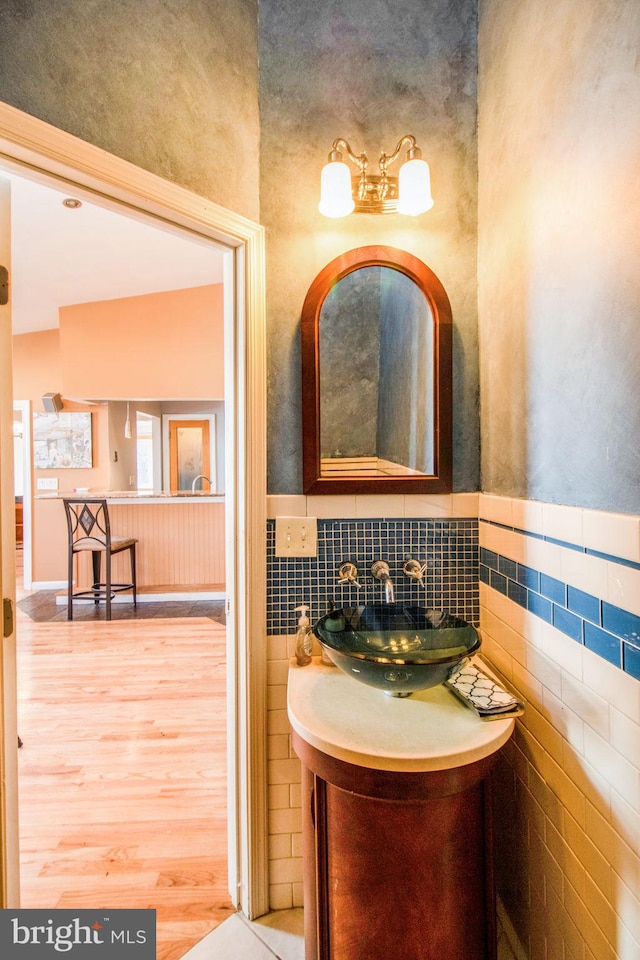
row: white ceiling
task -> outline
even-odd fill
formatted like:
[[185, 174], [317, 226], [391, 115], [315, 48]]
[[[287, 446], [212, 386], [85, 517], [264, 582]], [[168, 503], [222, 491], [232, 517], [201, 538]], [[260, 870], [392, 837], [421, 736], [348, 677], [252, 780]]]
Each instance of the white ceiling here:
[[[86, 199], [86, 194], [73, 194], [0, 170], [0, 176], [11, 180], [11, 273], [10, 280], [13, 333], [24, 333], [57, 327], [59, 306], [127, 297], [222, 282], [222, 252], [212, 244], [161, 224], [126, 215]], [[82, 196], [82, 207], [68, 210], [61, 202], [68, 196]]]

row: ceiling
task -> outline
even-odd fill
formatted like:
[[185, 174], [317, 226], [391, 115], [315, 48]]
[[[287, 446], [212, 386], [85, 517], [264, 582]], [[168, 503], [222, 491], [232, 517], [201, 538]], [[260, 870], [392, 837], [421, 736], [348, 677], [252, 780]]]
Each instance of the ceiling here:
[[[14, 335], [58, 327], [58, 307], [178, 289], [222, 282], [222, 251], [212, 243], [158, 222], [152, 223], [151, 219], [116, 212], [114, 205], [86, 200], [87, 194], [74, 194], [0, 170], [0, 177], [11, 180], [11, 285], [12, 323]], [[71, 210], [61, 202], [71, 196], [82, 197], [82, 206]]]

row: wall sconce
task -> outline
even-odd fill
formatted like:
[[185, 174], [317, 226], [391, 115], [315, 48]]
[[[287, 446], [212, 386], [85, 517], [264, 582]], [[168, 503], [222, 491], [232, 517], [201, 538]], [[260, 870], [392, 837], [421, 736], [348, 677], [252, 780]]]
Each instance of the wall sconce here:
[[[421, 151], [412, 135], [404, 135], [391, 156], [382, 153], [378, 161], [380, 174], [368, 174], [368, 158], [364, 152], [357, 157], [346, 140], [339, 138], [334, 141], [328, 160], [321, 173], [321, 197], [318, 209], [323, 215], [333, 218], [343, 217], [351, 213], [390, 213], [397, 212], [414, 216], [430, 210], [434, 202], [431, 195], [429, 166], [421, 157]], [[410, 144], [405, 162], [401, 165], [398, 177], [390, 176], [387, 171], [389, 166], [396, 161], [405, 143]], [[348, 157], [359, 169], [360, 173], [352, 177], [350, 168], [342, 159], [341, 149], [345, 150]]]
[[126, 418], [124, 428], [124, 437], [127, 439], [132, 439], [133, 436], [130, 418], [129, 403], [127, 401], [127, 405]]

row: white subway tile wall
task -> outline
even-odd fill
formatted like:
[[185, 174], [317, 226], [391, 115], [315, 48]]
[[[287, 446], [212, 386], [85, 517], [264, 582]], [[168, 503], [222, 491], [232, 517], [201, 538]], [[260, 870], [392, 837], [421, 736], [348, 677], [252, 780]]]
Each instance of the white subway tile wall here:
[[290, 657], [295, 654], [295, 636], [268, 636], [268, 672], [267, 721], [268, 785], [269, 901], [271, 911], [302, 906], [301, 774], [299, 761], [293, 752], [286, 706], [287, 677]]
[[494, 803], [499, 897], [519, 941], [517, 953], [533, 960], [570, 957], [579, 960], [632, 960], [640, 959], [640, 690], [635, 616], [640, 613], [640, 518], [480, 495], [480, 595], [483, 654], [527, 704], [514, 736], [501, 753], [494, 779]]

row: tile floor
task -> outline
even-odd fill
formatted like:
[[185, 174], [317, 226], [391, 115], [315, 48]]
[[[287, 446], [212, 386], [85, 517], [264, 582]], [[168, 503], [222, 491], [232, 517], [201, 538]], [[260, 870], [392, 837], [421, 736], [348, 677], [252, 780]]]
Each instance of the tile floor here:
[[[304, 960], [303, 913], [301, 908], [290, 910], [276, 911], [255, 921], [249, 921], [239, 912], [227, 919], [184, 956], [183, 960]], [[497, 960], [516, 960], [503, 930], [499, 928]]]
[[303, 913], [301, 907], [290, 910], [276, 911], [255, 921], [250, 921], [240, 913], [235, 914], [227, 919], [184, 956], [183, 960], [304, 960]]
[[[112, 620], [161, 618], [208, 617], [220, 623], [225, 624], [224, 601], [184, 601], [140, 602], [134, 607], [132, 602], [123, 600], [112, 605]], [[18, 607], [33, 620], [40, 622], [58, 622], [67, 620], [67, 605], [57, 603], [58, 591], [47, 590], [30, 593], [18, 600]], [[92, 621], [105, 619], [104, 604], [96, 605], [92, 602], [75, 602], [73, 612], [74, 620]]]

